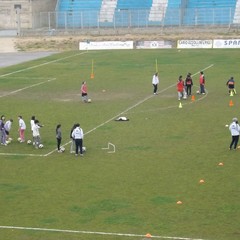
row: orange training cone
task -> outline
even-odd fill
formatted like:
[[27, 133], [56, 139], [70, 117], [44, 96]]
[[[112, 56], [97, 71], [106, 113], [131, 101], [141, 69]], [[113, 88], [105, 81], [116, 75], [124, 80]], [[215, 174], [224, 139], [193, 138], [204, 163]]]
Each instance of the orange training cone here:
[[191, 100], [194, 101], [195, 101], [195, 97], [196, 96], [192, 95]]
[[229, 105], [230, 107], [234, 106], [232, 99], [231, 101], [230, 99]]
[[94, 73], [91, 73], [91, 74], [90, 78], [93, 79], [94, 79]]

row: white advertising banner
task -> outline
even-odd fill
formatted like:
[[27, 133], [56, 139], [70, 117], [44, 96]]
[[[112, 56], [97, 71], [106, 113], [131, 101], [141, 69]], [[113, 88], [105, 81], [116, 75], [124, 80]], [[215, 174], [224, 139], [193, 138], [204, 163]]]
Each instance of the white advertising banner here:
[[161, 40], [163, 41], [137, 41], [136, 44], [136, 48], [139, 49], [153, 49], [168, 48], [172, 48], [172, 45], [171, 41], [165, 41]]
[[229, 39], [225, 40], [221, 39], [217, 39], [213, 41], [213, 48], [240, 48], [240, 39]]
[[177, 44], [177, 48], [186, 49], [186, 48], [188, 49], [205, 48], [212, 48], [213, 44], [213, 41], [211, 40], [178, 40]]
[[80, 42], [79, 45], [79, 50], [106, 50], [123, 49], [133, 49], [133, 41], [103, 41], [99, 42]]

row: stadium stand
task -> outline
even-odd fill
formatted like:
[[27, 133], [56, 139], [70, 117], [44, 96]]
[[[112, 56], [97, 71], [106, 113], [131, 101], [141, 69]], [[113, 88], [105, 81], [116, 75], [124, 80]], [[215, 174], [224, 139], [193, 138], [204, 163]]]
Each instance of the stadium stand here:
[[101, 26], [118, 27], [141, 27], [161, 25], [168, 26], [173, 26], [188, 25], [192, 26], [197, 25], [222, 25], [220, 24], [226, 25], [234, 22], [239, 24], [239, 19], [240, 11], [236, 11], [236, 6], [240, 6], [239, 0], [60, 0], [57, 9], [56, 7], [57, 17], [57, 27], [73, 28], [78, 27], [97, 27]]
[[131, 26], [137, 27], [146, 26], [148, 25], [149, 12], [152, 5], [152, 0], [127, 0], [129, 1], [123, 0], [118, 0], [117, 3], [117, 11], [115, 11], [115, 24], [122, 27]]
[[102, 3], [100, 11], [99, 20], [99, 22], [113, 22], [114, 15], [117, 4], [117, 0], [103, 0]]
[[182, 1], [180, 0], [168, 0], [168, 5], [167, 7], [165, 16], [164, 21], [164, 25], [179, 25], [180, 22], [181, 24], [181, 17], [182, 15], [181, 11]]
[[86, 28], [86, 26], [91, 27], [98, 26], [98, 17], [100, 9], [102, 4], [102, 0], [59, 0], [59, 3], [56, 10], [58, 12], [57, 23], [58, 27], [66, 27], [64, 28], [73, 27], [80, 27], [84, 25]]
[[150, 11], [149, 17], [149, 21], [156, 22], [162, 22], [164, 18], [166, 10], [168, 4], [168, 0], [152, 0], [152, 5]]
[[196, 25], [217, 24], [228, 24], [232, 23], [235, 11], [236, 1], [237, 0], [189, 0], [186, 6], [185, 11], [183, 22], [184, 25]]
[[240, 0], [237, 0], [235, 11], [233, 22], [233, 24], [240, 24]]

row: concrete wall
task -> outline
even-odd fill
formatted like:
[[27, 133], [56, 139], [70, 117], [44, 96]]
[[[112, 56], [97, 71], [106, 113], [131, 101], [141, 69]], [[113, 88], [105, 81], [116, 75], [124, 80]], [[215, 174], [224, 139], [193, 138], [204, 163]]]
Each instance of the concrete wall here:
[[[33, 26], [33, 16], [39, 15], [41, 11], [42, 12], [51, 12], [55, 11], [55, 7], [57, 2], [57, 0], [6, 0], [0, 0], [0, 29], [31, 29]], [[21, 9], [16, 10], [17, 6], [21, 6]]]

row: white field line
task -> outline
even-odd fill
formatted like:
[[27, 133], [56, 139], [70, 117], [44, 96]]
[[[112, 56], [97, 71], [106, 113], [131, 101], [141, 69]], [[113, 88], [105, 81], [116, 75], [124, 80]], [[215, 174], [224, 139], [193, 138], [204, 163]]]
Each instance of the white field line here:
[[19, 89], [16, 90], [2, 95], [0, 95], [0, 99], [2, 97], [10, 96], [9, 95], [15, 94], [19, 92], [23, 91], [27, 89], [35, 87], [49, 82], [56, 80], [56, 78], [50, 78], [52, 79], [48, 79], [47, 81], [40, 82], [26, 87]]
[[[121, 115], [126, 113], [134, 108], [135, 108], [141, 104], [154, 97], [156, 97], [155, 95], [151, 95], [131, 106], [122, 112], [118, 114], [106, 121], [100, 124], [94, 128], [85, 133], [85, 135], [86, 135], [94, 131], [102, 126], [103, 126], [115, 119]], [[162, 93], [171, 88], [177, 85], [174, 83], [166, 88], [158, 92], [158, 93]], [[48, 156], [55, 152], [58, 149], [55, 149], [50, 152], [44, 155], [44, 156]], [[206, 70], [214, 66], [214, 64], [212, 64], [201, 70], [202, 71]], [[66, 143], [62, 146], [66, 146], [72, 142], [70, 141]], [[194, 76], [200, 73], [201, 72], [197, 72], [193, 74], [191, 75]], [[165, 109], [175, 107], [177, 106], [172, 106]], [[182, 105], [189, 104], [190, 103], [186, 103]], [[206, 97], [207, 93], [205, 96]]]
[[27, 154], [13, 153], [0, 153], [0, 155], [9, 156], [29, 156], [38, 157], [42, 157], [45, 155], [41, 154]]
[[[24, 227], [6, 226], [0, 226], [1, 229], [24, 230], [39, 231], [54, 232], [73, 233], [87, 234], [102, 235], [118, 236], [131, 237], [146, 237], [146, 235], [134, 234], [115, 233], [103, 232], [84, 231], [76, 230], [72, 230], [54, 229], [42, 228]], [[151, 235], [151, 238], [165, 239], [178, 240], [205, 240], [203, 239], [188, 238], [182, 237], [175, 237], [161, 236], [157, 236]]]
[[35, 65], [34, 66], [22, 69], [12, 72], [6, 74], [0, 75], [0, 79], [2, 77], [4, 77], [18, 73], [33, 69], [47, 65], [52, 63], [59, 62], [59, 61], [74, 57], [87, 53], [88, 52], [83, 52], [76, 54], [72, 55], [62, 58], [61, 58], [47, 62], [41, 64]]

